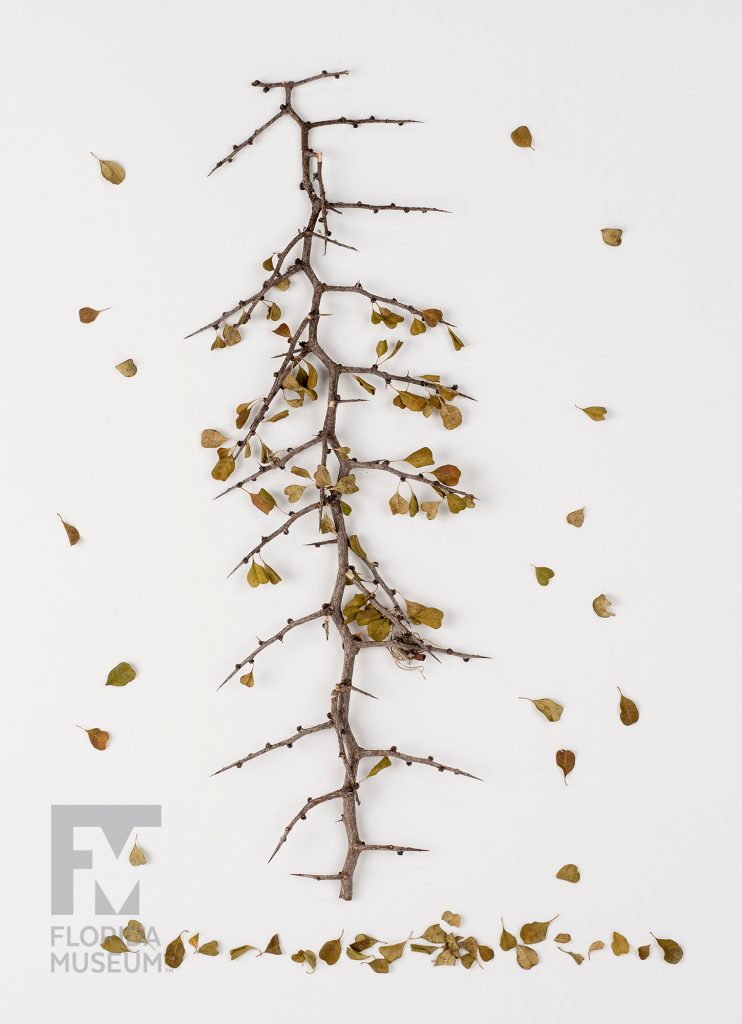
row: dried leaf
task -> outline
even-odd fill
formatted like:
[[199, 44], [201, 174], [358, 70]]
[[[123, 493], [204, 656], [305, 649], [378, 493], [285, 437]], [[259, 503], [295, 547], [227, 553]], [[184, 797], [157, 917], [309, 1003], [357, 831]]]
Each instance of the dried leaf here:
[[262, 266], [265, 271], [271, 272], [274, 270], [273, 255], [271, 255], [263, 261]]
[[131, 919], [122, 931], [123, 937], [132, 945], [148, 943], [143, 924], [137, 920]]
[[563, 944], [567, 943], [571, 941], [571, 935], [568, 933], [558, 933], [554, 938], [554, 942], [559, 944]]
[[79, 309], [79, 320], [84, 324], [93, 323], [101, 313], [111, 308], [109, 307], [100, 310], [89, 307], [83, 307]]
[[125, 377], [133, 377], [137, 372], [137, 366], [130, 357], [122, 362], [115, 365], [115, 369]]
[[277, 506], [274, 498], [265, 488], [261, 488], [259, 492], [255, 493], [250, 493], [251, 502], [258, 510], [267, 515]]
[[522, 941], [527, 944], [542, 942], [547, 937], [548, 927], [556, 917], [548, 921], [544, 922], [530, 922], [523, 925], [520, 931], [520, 936]]
[[287, 338], [291, 338], [291, 330], [288, 325], [284, 321], [277, 327], [272, 332], [281, 337]]
[[215, 428], [207, 428], [202, 431], [201, 436], [201, 447], [208, 449], [216, 449], [223, 445], [228, 439], [225, 435]]
[[130, 950], [119, 936], [112, 935], [106, 937], [100, 944], [104, 950], [110, 953], [128, 953]]
[[434, 460], [432, 452], [429, 447], [423, 447], [409, 454], [403, 461], [419, 469], [433, 464]]
[[386, 353], [388, 349], [388, 344], [386, 340], [381, 340], [376, 344], [375, 350], [377, 358], [383, 357]]
[[566, 517], [567, 523], [579, 529], [584, 524], [584, 507], [570, 512]]
[[129, 861], [132, 866], [141, 866], [147, 863], [147, 859], [146, 856], [138, 844], [138, 837], [135, 837], [135, 841], [129, 854]]
[[636, 723], [639, 719], [639, 711], [635, 702], [631, 699], [625, 696], [619, 688], [620, 700], [620, 721], [626, 726], [630, 726]]
[[605, 594], [601, 594], [593, 600], [592, 605], [595, 614], [602, 618], [607, 618], [615, 616], [615, 613], [610, 610], [612, 603], [606, 596]]
[[240, 683], [248, 688], [252, 688], [254, 685], [254, 674], [252, 670], [246, 674], [241, 676], [240, 677]]
[[428, 955], [433, 952], [436, 952], [440, 947], [433, 945], [425, 945], [421, 944], [411, 943], [410, 947], [410, 951], [423, 953]]
[[189, 938], [188, 942], [194, 949], [198, 949], [200, 933], [197, 932]]
[[236, 947], [230, 950], [230, 959], [235, 960], [243, 955], [247, 952], [253, 950], [260, 952], [258, 948], [248, 944]]
[[266, 948], [263, 952], [267, 954], [278, 955], [282, 955], [282, 951], [278, 934], [274, 934], [271, 938]]
[[443, 403], [440, 413], [441, 420], [446, 430], [452, 430], [461, 425], [463, 419], [461, 411], [454, 405]]
[[122, 662], [115, 666], [109, 673], [105, 685], [109, 686], [122, 687], [133, 681], [136, 676], [136, 672], [132, 666], [126, 662]]
[[450, 966], [454, 967], [456, 964], [457, 956], [451, 949], [446, 948], [439, 953], [434, 962], [434, 966]]
[[305, 486], [299, 485], [287, 485], [284, 489], [284, 493], [287, 497], [290, 503], [294, 503], [299, 500], [300, 500], [303, 494], [306, 489]]
[[389, 507], [393, 515], [407, 515], [409, 512], [409, 503], [407, 499], [402, 496], [398, 491], [389, 500]]
[[539, 957], [537, 952], [528, 946], [516, 944], [516, 957], [518, 965], [525, 970], [529, 970], [539, 962]]
[[518, 699], [530, 701], [545, 718], [551, 723], [559, 721], [564, 710], [562, 705], [550, 698], [543, 698], [535, 699], [524, 697]]
[[291, 281], [289, 277], [285, 277], [276, 282], [275, 286], [279, 291], [283, 292], [288, 291], [291, 285]]
[[511, 139], [516, 146], [520, 148], [532, 148], [532, 134], [527, 126], [520, 126], [511, 132]]
[[320, 522], [320, 533], [324, 535], [327, 534], [335, 534], [336, 532], [333, 522], [328, 513], [324, 513]]
[[566, 749], [559, 749], [556, 754], [556, 764], [563, 772], [565, 785], [567, 785], [567, 775], [575, 768], [575, 755], [573, 751]]
[[217, 956], [219, 953], [219, 945], [218, 940], [211, 940], [197, 948], [197, 953], [208, 956]]
[[120, 185], [125, 179], [126, 173], [123, 167], [115, 161], [101, 159], [91, 152], [91, 154], [99, 163], [100, 172], [104, 179], [114, 185]]
[[367, 779], [377, 774], [381, 771], [391, 766], [391, 760], [385, 755], [374, 765], [365, 778]]
[[479, 955], [483, 962], [489, 962], [493, 959], [495, 955], [494, 951], [491, 947], [484, 945], [479, 945], [478, 948]]
[[454, 928], [459, 928], [461, 925], [461, 915], [446, 910], [441, 916], [442, 920]]
[[638, 947], [638, 953], [640, 960], [645, 960], [649, 958], [651, 948], [649, 944]]
[[446, 934], [439, 924], [430, 925], [420, 937], [429, 942], [440, 944], [446, 941]]
[[96, 728], [87, 729], [77, 726], [87, 733], [90, 742], [93, 747], [98, 750], [105, 750], [110, 739], [110, 735], [107, 731]]
[[378, 953], [389, 963], [396, 962], [403, 954], [407, 939], [396, 944], [379, 946]]
[[316, 470], [314, 476], [314, 482], [318, 488], [329, 487], [332, 482], [331, 476], [325, 465], [319, 465]]
[[683, 957], [684, 953], [682, 947], [674, 940], [670, 938], [659, 938], [650, 932], [657, 943], [663, 951], [663, 958], [666, 963], [677, 964]]
[[222, 482], [226, 481], [234, 471], [235, 467], [235, 462], [233, 458], [229, 456], [221, 456], [211, 471], [212, 478]]
[[295, 475], [308, 479], [312, 479], [311, 474], [307, 470], [302, 467], [298, 466], [293, 466], [290, 471]]
[[616, 247], [620, 246], [622, 241], [622, 229], [618, 228], [603, 228], [601, 231], [602, 238], [605, 244], [609, 246]]
[[351, 960], [360, 961], [367, 961], [371, 957], [360, 950], [355, 949], [353, 944], [346, 947], [346, 954]]
[[630, 947], [628, 940], [621, 934], [615, 931], [614, 930], [611, 945], [612, 952], [617, 956], [624, 955], [629, 953]]
[[437, 629], [441, 627], [444, 615], [442, 610], [432, 607], [427, 607], [416, 602], [405, 600], [406, 610], [411, 622], [415, 624], [428, 626], [431, 628]]
[[182, 963], [185, 953], [185, 948], [182, 939], [182, 933], [168, 944], [165, 954], [165, 965], [172, 969], [177, 969]]
[[598, 406], [581, 407], [577, 406], [577, 408], [584, 412], [592, 421], [603, 421], [607, 413], [607, 408]]
[[319, 957], [322, 961], [331, 966], [337, 963], [340, 957], [342, 949], [341, 943], [342, 935], [336, 939], [326, 941], [322, 946], [319, 952]]
[[556, 874], [556, 878], [562, 880], [572, 883], [576, 883], [580, 881], [581, 876], [578, 867], [574, 864], [569, 863], [562, 866]]
[[436, 518], [441, 502], [439, 501], [425, 501], [421, 503], [421, 508], [428, 520], [433, 520]]
[[424, 323], [416, 317], [414, 317], [411, 322], [410, 327], [410, 333], [413, 337], [426, 332], [426, 327]]
[[357, 375], [353, 375], [354, 380], [369, 394], [374, 395], [376, 390], [375, 386], [374, 386], [364, 379]]
[[517, 943], [516, 937], [511, 933], [507, 931], [502, 921], [502, 929], [499, 943], [500, 947], [503, 951], [508, 951], [516, 947]]
[[276, 322], [281, 319], [281, 308], [275, 303], [271, 302], [266, 304], [267, 305], [266, 318], [271, 321]]
[[455, 351], [460, 351], [464, 346], [464, 344], [454, 331], [449, 327], [448, 329], [448, 333], [451, 339], [453, 347]]
[[585, 958], [582, 954], [577, 953], [567, 950], [562, 949], [561, 952], [565, 953], [571, 957], [578, 965], [582, 964]]
[[289, 410], [283, 410], [279, 412], [266, 419], [266, 422], [270, 423], [274, 423], [286, 418], [289, 416]]
[[74, 546], [80, 541], [80, 534], [77, 528], [63, 520], [61, 515], [57, 514], [66, 532], [70, 546]]
[[384, 974], [388, 974], [390, 969], [390, 963], [385, 959], [373, 959], [366, 964], [376, 973]]
[[541, 566], [534, 566], [535, 574], [537, 582], [542, 586], [547, 586], [549, 582], [554, 576], [555, 574], [553, 570], [547, 567]]
[[446, 464], [435, 469], [432, 474], [439, 482], [447, 486], [455, 487], [458, 483], [460, 479], [461, 473], [460, 469], [454, 465]]
[[588, 959], [590, 959], [590, 955], [593, 951], [597, 951], [601, 950], [605, 948], [605, 943], [601, 940], [596, 940], [589, 945], [588, 952]]

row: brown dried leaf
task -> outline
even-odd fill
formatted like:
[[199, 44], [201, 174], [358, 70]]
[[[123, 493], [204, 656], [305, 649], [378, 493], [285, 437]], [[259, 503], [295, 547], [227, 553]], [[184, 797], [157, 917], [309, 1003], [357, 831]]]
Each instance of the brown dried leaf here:
[[493, 959], [495, 954], [493, 948], [485, 945], [479, 945], [478, 947], [479, 955], [483, 962], [488, 962]]
[[389, 499], [389, 507], [393, 515], [407, 515], [409, 512], [409, 503], [407, 499], [402, 496], [398, 491]]
[[576, 953], [568, 950], [562, 949], [561, 952], [565, 953], [571, 957], [578, 965], [582, 964], [585, 958], [582, 954]]
[[384, 974], [388, 974], [390, 969], [390, 963], [385, 959], [373, 959], [366, 964], [376, 973]]
[[126, 662], [122, 662], [115, 666], [108, 674], [106, 684], [108, 686], [122, 687], [134, 680], [136, 676], [136, 672], [132, 666]]
[[77, 528], [63, 520], [61, 515], [57, 514], [66, 532], [70, 546], [74, 546], [80, 541], [80, 534]]
[[222, 336], [227, 347], [231, 347], [239, 343], [242, 339], [241, 333], [238, 326], [225, 323], [222, 330]]
[[240, 683], [248, 688], [252, 688], [254, 685], [254, 675], [253, 671], [251, 671], [244, 675], [240, 676]]
[[394, 962], [400, 958], [403, 954], [407, 939], [396, 944], [380, 946], [378, 951], [385, 960], [390, 963]]
[[592, 605], [595, 614], [602, 618], [614, 617], [615, 613], [610, 610], [612, 603], [606, 596], [605, 594], [601, 594], [593, 600]]
[[672, 964], [677, 964], [683, 957], [684, 953], [682, 947], [674, 940], [670, 938], [659, 938], [650, 932], [657, 943], [663, 951], [663, 957], [665, 962]]
[[114, 185], [120, 185], [125, 179], [126, 173], [123, 167], [115, 161], [101, 159], [91, 152], [91, 155], [98, 161], [101, 175], [109, 182]]
[[516, 944], [516, 957], [518, 965], [525, 970], [529, 970], [539, 962], [539, 957], [537, 952], [528, 946]]
[[621, 934], [615, 931], [614, 930], [611, 945], [611, 949], [615, 956], [625, 955], [629, 953], [630, 947], [628, 940]]
[[410, 333], [413, 337], [426, 332], [426, 328], [425, 324], [421, 320], [416, 317], [414, 317], [411, 322], [410, 327]]
[[622, 239], [622, 229], [618, 228], [603, 228], [601, 231], [602, 238], [605, 244], [612, 247], [617, 247], [621, 245]]
[[182, 939], [182, 933], [168, 944], [165, 954], [165, 965], [172, 969], [177, 969], [182, 963], [185, 953], [185, 948]]
[[147, 943], [145, 931], [143, 924], [135, 919], [131, 919], [122, 931], [123, 938], [133, 945]]
[[278, 327], [273, 330], [273, 334], [274, 333], [281, 337], [287, 338], [291, 338], [291, 330], [288, 325], [283, 321]]
[[221, 456], [211, 471], [212, 478], [222, 482], [226, 481], [234, 471], [235, 467], [235, 460], [230, 456]]
[[601, 940], [596, 940], [591, 943], [588, 949], [588, 959], [590, 959], [590, 955], [593, 951], [597, 951], [601, 950], [605, 948], [605, 943]]
[[271, 938], [266, 948], [263, 952], [268, 954], [277, 955], [282, 955], [282, 951], [278, 934], [274, 934]]
[[79, 309], [79, 318], [82, 323], [86, 324], [91, 323], [96, 320], [99, 314], [111, 308], [110, 307], [106, 307], [100, 310], [89, 307], [83, 307]]
[[536, 708], [551, 723], [559, 721], [564, 709], [562, 705], [550, 698], [543, 698], [535, 699], [524, 697], [520, 697], [519, 699], [530, 701]]
[[598, 406], [581, 407], [577, 406], [577, 408], [584, 412], [592, 421], [603, 421], [607, 413], [607, 408]]
[[110, 735], [107, 731], [96, 728], [87, 729], [77, 726], [87, 733], [90, 742], [93, 747], [98, 750], [105, 750], [110, 739]]
[[520, 936], [522, 941], [527, 944], [534, 944], [543, 941], [547, 936], [549, 926], [556, 918], [557, 914], [554, 919], [544, 922], [535, 921], [527, 923], [523, 925], [520, 931]]
[[420, 937], [429, 942], [440, 944], [446, 941], [446, 934], [439, 924], [430, 925]]
[[130, 357], [122, 362], [115, 365], [115, 369], [125, 377], [133, 377], [137, 372], [137, 366]]
[[147, 863], [147, 859], [146, 856], [138, 844], [138, 837], [135, 837], [135, 841], [129, 854], [129, 861], [132, 866], [141, 866]]
[[558, 933], [554, 938], [554, 942], [559, 944], [563, 944], [567, 943], [571, 941], [571, 935], [568, 933]]
[[511, 933], [507, 931], [504, 925], [504, 920], [502, 923], [502, 929], [499, 943], [500, 947], [503, 951], [508, 951], [516, 947], [517, 943], [516, 937]]
[[441, 915], [441, 919], [452, 927], [458, 929], [461, 925], [461, 915], [450, 911], [446, 911]]
[[354, 380], [369, 394], [374, 395], [376, 390], [375, 386], [374, 386], [364, 379], [357, 375], [353, 375]]
[[446, 430], [452, 430], [461, 425], [463, 419], [462, 414], [458, 407], [449, 404], [443, 403], [440, 412], [441, 420]]
[[188, 938], [188, 942], [194, 949], [198, 949], [200, 933], [196, 932], [195, 934]]
[[429, 521], [434, 520], [437, 516], [441, 501], [425, 501], [421, 503], [421, 508]]
[[626, 726], [630, 726], [636, 723], [639, 719], [639, 711], [635, 702], [631, 699], [625, 696], [619, 688], [620, 700], [620, 721]]
[[258, 948], [248, 944], [236, 947], [230, 950], [230, 959], [235, 960], [249, 951], [254, 950], [259, 953], [260, 952]]
[[201, 434], [201, 447], [208, 449], [216, 449], [223, 445], [228, 439], [225, 435], [215, 428], [205, 428]]
[[104, 950], [110, 953], [127, 953], [131, 951], [119, 936], [112, 935], [106, 937], [100, 944]]
[[584, 514], [585, 510], [584, 507], [570, 512], [566, 517], [567, 523], [579, 529], [584, 524]]
[[448, 329], [448, 333], [451, 339], [453, 347], [455, 351], [460, 351], [464, 346], [464, 344], [454, 331], [449, 327]]
[[563, 772], [565, 785], [567, 785], [567, 775], [575, 768], [575, 755], [573, 751], [566, 749], [559, 749], [556, 754], [556, 764]]
[[342, 935], [336, 939], [326, 941], [322, 946], [319, 952], [319, 957], [322, 961], [331, 966], [337, 963], [340, 957], [342, 949], [341, 941]]
[[217, 956], [219, 953], [219, 945], [218, 940], [211, 940], [197, 948], [197, 953], [208, 956]]
[[265, 488], [261, 488], [259, 492], [255, 493], [250, 492], [251, 503], [260, 511], [267, 516], [277, 505], [273, 496]]
[[647, 960], [650, 954], [651, 948], [649, 944], [638, 947], [638, 953], [640, 960]]
[[532, 148], [532, 134], [527, 126], [519, 126], [511, 132], [511, 139], [516, 146], [520, 148]]
[[572, 883], [576, 883], [580, 881], [581, 876], [578, 867], [574, 864], [569, 863], [562, 866], [556, 874], [556, 878], [562, 880]]
[[461, 473], [460, 469], [454, 465], [448, 464], [439, 467], [432, 471], [432, 475], [441, 483], [447, 486], [455, 487], [458, 483], [460, 479]]

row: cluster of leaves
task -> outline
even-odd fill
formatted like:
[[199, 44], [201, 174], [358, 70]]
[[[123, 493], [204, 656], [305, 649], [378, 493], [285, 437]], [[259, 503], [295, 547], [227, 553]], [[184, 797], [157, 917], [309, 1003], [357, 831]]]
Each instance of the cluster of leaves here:
[[[408, 951], [428, 956], [434, 967], [454, 967], [459, 964], [467, 970], [476, 965], [481, 967], [495, 958], [495, 949], [471, 935], [458, 934], [462, 923], [461, 914], [445, 911], [439, 921], [428, 926], [420, 935], [389, 944], [366, 933], [357, 933], [353, 941], [344, 945], [347, 959], [364, 964], [377, 974], [389, 974], [392, 967]], [[503, 922], [499, 943], [500, 950], [505, 953], [515, 951], [515, 961], [522, 970], [530, 970], [541, 962], [539, 954], [533, 947], [545, 941], [555, 917], [547, 921], [530, 921], [521, 926], [518, 937], [508, 931]], [[317, 952], [309, 948], [300, 948], [290, 956], [292, 962], [304, 966], [310, 974], [315, 972], [320, 961], [331, 968], [341, 960], [343, 949], [343, 933], [338, 937], [325, 941]], [[147, 942], [146, 930], [140, 921], [130, 920], [122, 930], [122, 936], [107, 936], [100, 946], [111, 954], [135, 952], [131, 947]], [[275, 933], [264, 947], [244, 943], [229, 950], [230, 960], [235, 961], [251, 951], [258, 957], [265, 955], [284, 955], [279, 935]], [[182, 932], [167, 944], [164, 963], [172, 970], [179, 968], [185, 959], [186, 949]], [[683, 957], [683, 948], [674, 939], [657, 937], [650, 933], [662, 951], [665, 962], [676, 965]], [[214, 938], [202, 944], [197, 931], [187, 941], [197, 954], [213, 957], [221, 955], [220, 942]], [[577, 965], [581, 965], [587, 957], [564, 946], [573, 940], [569, 933], [559, 932], [554, 939], [560, 950], [570, 956]], [[615, 956], [627, 955], [631, 949], [629, 941], [619, 932], [613, 931], [610, 947]], [[588, 946], [587, 959], [594, 953], [605, 948], [604, 940], [595, 940]], [[637, 954], [642, 961], [650, 956], [650, 944], [637, 946]]]

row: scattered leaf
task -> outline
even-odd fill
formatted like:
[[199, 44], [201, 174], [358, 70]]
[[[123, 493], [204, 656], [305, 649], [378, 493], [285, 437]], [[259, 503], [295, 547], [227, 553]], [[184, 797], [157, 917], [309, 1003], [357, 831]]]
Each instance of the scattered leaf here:
[[563, 944], [567, 943], [571, 941], [571, 935], [568, 933], [558, 933], [554, 938], [554, 942], [559, 944]]
[[434, 460], [432, 452], [429, 447], [423, 447], [409, 454], [403, 461], [419, 469], [433, 464]]
[[188, 942], [194, 949], [198, 949], [200, 933], [197, 932], [189, 938]]
[[453, 347], [455, 351], [460, 351], [464, 346], [464, 344], [454, 331], [449, 327], [448, 329], [448, 333], [451, 339]]
[[516, 937], [511, 933], [507, 931], [502, 921], [502, 929], [499, 943], [500, 947], [504, 951], [508, 951], [516, 947], [517, 941]]
[[274, 934], [271, 938], [266, 948], [263, 952], [267, 954], [278, 955], [282, 955], [282, 951], [278, 934]]
[[114, 185], [120, 185], [125, 179], [126, 173], [123, 167], [115, 161], [101, 159], [91, 152], [91, 155], [98, 161], [101, 175], [109, 182]]
[[570, 512], [566, 517], [567, 523], [579, 529], [584, 524], [584, 507]]
[[581, 407], [577, 406], [577, 408], [584, 412], [592, 421], [603, 421], [607, 413], [607, 408], [598, 406]]
[[483, 962], [490, 962], [494, 957], [494, 951], [491, 947], [484, 945], [479, 945], [478, 947], [479, 955]]
[[562, 880], [572, 883], [576, 883], [580, 881], [581, 876], [578, 867], [574, 864], [569, 863], [562, 866], [556, 874], [556, 878]]
[[533, 944], [541, 942], [547, 937], [548, 927], [556, 917], [548, 921], [544, 922], [535, 921], [524, 924], [520, 931], [521, 940], [526, 944]]
[[578, 965], [582, 964], [585, 958], [582, 954], [576, 953], [568, 950], [562, 949], [561, 952], [565, 953], [571, 957]]
[[620, 721], [626, 726], [630, 726], [636, 723], [639, 719], [639, 711], [634, 701], [623, 694], [619, 687], [620, 701]]
[[605, 943], [601, 940], [596, 940], [589, 945], [588, 952], [588, 959], [590, 959], [590, 955], [592, 952], [601, 950], [605, 948]]
[[133, 377], [137, 372], [137, 366], [130, 357], [122, 362], [115, 365], [115, 369], [125, 377]]
[[566, 749], [559, 749], [556, 754], [556, 764], [563, 772], [565, 785], [567, 785], [567, 775], [575, 768], [575, 755], [573, 751]]
[[119, 936], [112, 935], [106, 937], [100, 944], [104, 950], [110, 953], [128, 953], [130, 950]]
[[622, 229], [618, 228], [603, 228], [601, 231], [602, 238], [605, 244], [612, 247], [617, 247], [621, 245], [622, 239]]
[[331, 966], [337, 963], [340, 957], [342, 949], [341, 943], [342, 935], [336, 939], [329, 940], [323, 944], [319, 952], [319, 957], [322, 961]]
[[96, 728], [87, 729], [83, 729], [83, 727], [78, 727], [87, 733], [90, 742], [93, 747], [98, 750], [105, 750], [110, 739], [110, 735], [107, 731]]
[[539, 957], [537, 952], [528, 946], [516, 944], [516, 957], [518, 965], [525, 970], [529, 970], [539, 962]]
[[396, 962], [403, 954], [406, 943], [406, 940], [395, 944], [379, 946], [378, 953], [389, 963]]
[[122, 662], [115, 666], [109, 673], [105, 685], [109, 686], [122, 687], [133, 681], [136, 676], [136, 672], [132, 666], [126, 662]]
[[446, 942], [446, 934], [439, 924], [430, 925], [420, 937], [424, 939], [428, 942], [440, 944]]
[[260, 952], [257, 947], [248, 944], [236, 947], [230, 950], [230, 959], [235, 960], [243, 955], [247, 952], [253, 950]]
[[520, 148], [532, 148], [532, 134], [527, 126], [519, 126], [511, 132], [511, 139], [516, 146]]
[[219, 945], [218, 940], [211, 940], [197, 948], [197, 953], [208, 956], [217, 956], [219, 953]]
[[555, 574], [553, 570], [547, 567], [541, 566], [534, 566], [535, 574], [537, 582], [542, 586], [546, 587]]
[[595, 614], [602, 618], [607, 618], [615, 616], [614, 612], [610, 610], [612, 603], [606, 596], [605, 594], [601, 594], [593, 600], [592, 605]]
[[172, 969], [177, 969], [182, 963], [185, 953], [185, 948], [182, 939], [182, 933], [168, 944], [165, 954], [165, 965]]
[[390, 969], [390, 963], [385, 959], [373, 959], [368, 962], [368, 966], [376, 973], [384, 974], [388, 974]]
[[550, 698], [543, 698], [535, 699], [524, 697], [518, 699], [530, 701], [545, 718], [551, 723], [559, 721], [564, 709], [562, 705]]
[[625, 955], [629, 953], [630, 947], [628, 940], [621, 934], [615, 931], [614, 930], [611, 945], [611, 949], [615, 956]]
[[682, 959], [684, 954], [681, 946], [674, 940], [670, 938], [659, 938], [650, 932], [657, 943], [663, 951], [663, 957], [665, 962], [672, 964], [676, 964]]
[[649, 944], [638, 947], [638, 953], [640, 960], [645, 960], [649, 958], [651, 948]]
[[454, 928], [459, 928], [462, 922], [461, 915], [446, 910], [441, 916], [442, 920]]
[[57, 514], [66, 532], [70, 546], [74, 546], [80, 541], [80, 534], [77, 528], [63, 520], [61, 515]]
[[129, 854], [129, 861], [132, 866], [141, 866], [147, 863], [147, 859], [146, 856], [138, 844], [138, 837], [135, 837], [135, 841]]
[[89, 307], [83, 307], [79, 309], [79, 318], [82, 323], [85, 324], [91, 323], [96, 320], [99, 314], [111, 308], [109, 307], [100, 310]]
[[131, 945], [142, 944], [146, 944], [147, 940], [143, 924], [135, 919], [131, 919], [121, 932], [123, 936]]

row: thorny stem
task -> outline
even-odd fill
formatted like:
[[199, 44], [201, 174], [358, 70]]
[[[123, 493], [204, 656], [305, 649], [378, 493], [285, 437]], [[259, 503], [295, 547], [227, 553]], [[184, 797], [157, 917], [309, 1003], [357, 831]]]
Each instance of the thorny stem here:
[[[331, 488], [320, 488], [319, 500], [290, 515], [289, 521], [259, 542], [234, 569], [248, 562], [264, 545], [288, 530], [297, 519], [312, 511], [328, 515], [333, 525], [336, 565], [331, 597], [321, 608], [298, 619], [291, 619], [273, 636], [259, 644], [223, 681], [222, 686], [246, 666], [252, 666], [258, 655], [299, 626], [321, 618], [326, 625], [331, 620], [342, 644], [343, 658], [339, 682], [333, 686], [327, 721], [305, 729], [299, 727], [289, 738], [267, 745], [221, 768], [215, 775], [279, 748], [290, 748], [300, 739], [319, 731], [334, 730], [344, 771], [343, 786], [321, 796], [309, 798], [285, 828], [270, 859], [278, 852], [297, 823], [315, 806], [340, 799], [347, 846], [343, 867], [336, 873], [299, 873], [299, 877], [340, 881], [340, 899], [352, 899], [354, 872], [364, 852], [425, 852], [418, 847], [390, 844], [366, 844], [359, 835], [359, 762], [368, 757], [388, 757], [475, 779], [469, 772], [440, 763], [433, 758], [401, 753], [393, 746], [384, 750], [359, 745], [350, 723], [351, 693], [366, 693], [353, 685], [355, 662], [362, 650], [372, 647], [389, 650], [396, 660], [416, 662], [441, 653], [463, 659], [480, 657], [431, 644], [416, 634], [394, 591], [382, 577], [376, 562], [353, 552], [373, 578], [368, 585], [350, 563], [351, 546], [341, 505], [342, 495]], [[312, 289], [310, 309], [291, 339], [271, 388], [257, 406], [246, 435], [235, 447], [235, 458], [256, 433], [288, 372], [311, 353], [324, 368], [327, 377], [324, 421], [319, 433], [223, 491], [222, 495], [241, 488], [273, 469], [284, 469], [296, 455], [320, 444], [322, 467], [331, 455], [336, 459], [336, 480], [362, 469], [381, 470], [406, 480], [428, 483], [443, 494], [467, 494], [420, 474], [395, 469], [387, 459], [361, 462], [347, 455], [337, 435], [338, 405], [350, 400], [339, 395], [338, 387], [344, 373], [367, 374], [392, 382], [431, 388], [430, 382], [408, 375], [393, 374], [373, 367], [349, 367], [335, 361], [318, 340], [323, 296], [330, 293], [355, 293], [379, 305], [394, 307], [422, 317], [422, 308], [366, 290], [360, 282], [350, 286], [321, 282], [312, 265], [314, 239], [352, 249], [331, 239], [327, 215], [346, 209], [403, 212], [444, 212], [431, 207], [334, 201], [326, 197], [321, 155], [309, 144], [312, 129], [332, 125], [409, 124], [409, 119], [339, 118], [314, 122], [303, 119], [292, 104], [295, 87], [326, 78], [339, 78], [349, 71], [325, 72], [297, 81], [252, 83], [265, 91], [283, 89], [283, 100], [278, 112], [216, 164], [210, 173], [229, 162], [280, 118], [288, 117], [298, 126], [302, 175], [300, 187], [308, 199], [310, 208], [307, 222], [275, 258], [273, 271], [256, 293], [199, 330], [216, 329], [237, 312], [245, 323], [269, 290], [281, 280], [301, 272]], [[343, 614], [345, 588], [352, 584], [387, 616], [391, 624], [389, 638], [382, 642], [361, 639], [352, 633]], [[300, 243], [300, 255], [285, 267], [290, 252]], [[377, 592], [385, 596], [390, 605], [379, 603]]]

